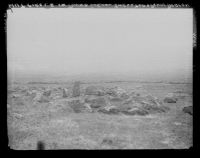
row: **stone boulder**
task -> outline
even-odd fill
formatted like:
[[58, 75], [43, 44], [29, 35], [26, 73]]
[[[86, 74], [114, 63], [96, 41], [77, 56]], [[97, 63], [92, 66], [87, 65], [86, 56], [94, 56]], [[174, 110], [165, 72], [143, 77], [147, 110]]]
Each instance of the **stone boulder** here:
[[84, 111], [85, 111], [86, 108], [82, 102], [78, 99], [70, 101], [69, 100], [68, 104], [73, 110], [75, 113], [80, 113]]
[[109, 97], [110, 101], [115, 102], [120, 102], [126, 100], [130, 98], [130, 95], [127, 93], [129, 92], [127, 92], [123, 89], [119, 87], [116, 87], [112, 88], [108, 88], [106, 91], [106, 93]]
[[99, 108], [107, 105], [107, 102], [105, 98], [103, 97], [87, 97], [86, 99], [85, 97], [85, 102], [91, 105], [89, 106], [92, 108]]
[[162, 103], [158, 98], [151, 95], [146, 95], [145, 98], [145, 100], [151, 104], [158, 106], [161, 106], [162, 104]]
[[156, 113], [160, 113], [169, 111], [171, 109], [169, 107], [163, 106], [157, 106], [146, 104], [145, 103], [142, 107], [142, 109], [145, 109], [143, 110], [148, 111], [148, 113], [152, 114]]
[[45, 103], [50, 102], [50, 98], [44, 95], [42, 94], [44, 93], [37, 92], [34, 98], [33, 99], [34, 102]]
[[177, 98], [171, 97], [165, 97], [164, 102], [167, 103], [176, 103], [177, 102]]
[[129, 99], [130, 97], [128, 93], [127, 92], [123, 92], [125, 93], [120, 94], [120, 98], [123, 100]]
[[86, 107], [86, 111], [89, 112], [93, 112], [92, 108], [91, 108], [90, 104], [86, 103], [85, 103], [82, 105]]
[[142, 109], [142, 104], [138, 103], [139, 102], [132, 101], [131, 103], [127, 104], [123, 104], [123, 105], [119, 107], [120, 112], [124, 114], [130, 114], [131, 116], [131, 112], [133, 115], [134, 112], [132, 111], [138, 111]]
[[187, 113], [191, 115], [193, 115], [193, 107], [192, 106], [188, 106], [183, 108], [183, 112]]
[[24, 116], [21, 114], [14, 112], [10, 115], [13, 115], [11, 117], [14, 119], [24, 119]]
[[178, 99], [174, 94], [170, 93], [164, 98], [164, 102], [167, 103], [175, 103], [179, 100]]
[[103, 113], [108, 114], [119, 114], [120, 112], [120, 110], [115, 106], [107, 106], [105, 107], [100, 109], [97, 111]]
[[43, 96], [49, 97], [51, 94], [51, 90], [49, 88], [47, 91], [46, 89], [43, 93]]
[[31, 99], [32, 100], [35, 98], [38, 92], [39, 91], [33, 90], [27, 90], [26, 94], [24, 95], [27, 97]]
[[123, 105], [121, 109], [122, 113], [127, 114], [134, 115], [138, 114], [139, 115], [143, 115], [156, 113], [167, 112], [169, 109], [170, 108], [163, 105], [162, 105], [161, 101], [160, 101], [155, 97], [148, 95], [144, 96], [133, 96], [131, 97], [127, 100], [123, 102]]
[[127, 92], [123, 89], [119, 87], [115, 87], [113, 88], [109, 88], [106, 90], [106, 94], [116, 97], [118, 97], [122, 95], [125, 95], [126, 93]]

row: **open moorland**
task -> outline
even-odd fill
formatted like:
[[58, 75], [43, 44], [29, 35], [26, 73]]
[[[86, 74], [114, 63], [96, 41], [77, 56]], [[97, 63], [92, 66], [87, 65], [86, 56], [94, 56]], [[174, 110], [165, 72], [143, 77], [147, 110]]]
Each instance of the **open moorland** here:
[[62, 83], [58, 84], [42, 83], [17, 84], [8, 85], [7, 112], [7, 117], [9, 141], [10, 148], [18, 150], [36, 150], [38, 142], [41, 142], [46, 150], [69, 149], [187, 149], [193, 145], [192, 138], [193, 127], [192, 96], [192, 84], [168, 83], [121, 82], [99, 83], [85, 83], [76, 82], [67, 84]]

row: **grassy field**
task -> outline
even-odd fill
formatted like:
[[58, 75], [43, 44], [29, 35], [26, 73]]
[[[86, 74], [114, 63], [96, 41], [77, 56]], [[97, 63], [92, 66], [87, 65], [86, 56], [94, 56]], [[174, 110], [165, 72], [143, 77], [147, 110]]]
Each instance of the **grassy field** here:
[[[121, 82], [119, 83], [105, 83], [81, 84], [81, 90], [91, 85], [107, 87], [113, 87], [117, 86], [128, 91], [133, 90], [138, 93], [143, 94], [150, 94], [162, 101], [168, 93], [178, 93], [187, 94], [183, 97], [180, 97], [176, 103], [163, 103], [164, 105], [169, 107], [171, 109], [164, 113], [159, 113], [142, 116], [137, 115], [131, 116], [122, 114], [116, 115], [110, 115], [102, 113], [88, 113], [90, 112], [74, 113], [67, 105], [66, 98], [57, 98], [52, 99], [48, 102], [33, 102], [33, 95], [26, 96], [22, 89], [26, 89], [47, 87], [51, 89], [66, 88], [72, 88], [71, 84], [17, 84], [8, 87], [8, 123], [9, 145], [12, 149], [21, 150], [36, 150], [38, 141], [43, 141], [45, 145], [45, 149], [186, 149], [192, 146], [193, 121], [192, 116], [182, 111], [183, 107], [193, 105], [192, 100], [192, 84], [179, 84], [157, 83], [141, 83]], [[12, 94], [19, 95], [18, 97], [12, 97]], [[16, 89], [18, 86], [20, 90]]]

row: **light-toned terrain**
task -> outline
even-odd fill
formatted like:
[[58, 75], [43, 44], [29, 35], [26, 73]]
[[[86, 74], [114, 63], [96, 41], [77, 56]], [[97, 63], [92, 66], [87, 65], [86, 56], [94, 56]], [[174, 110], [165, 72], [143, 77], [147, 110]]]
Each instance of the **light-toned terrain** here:
[[[68, 105], [68, 101], [73, 98], [69, 97], [65, 98], [52, 94], [51, 98], [46, 102], [39, 102], [34, 100], [35, 96], [32, 94], [27, 94], [27, 91], [34, 89], [38, 91], [42, 91], [45, 89], [51, 89], [51, 91], [57, 91], [59, 87], [71, 89], [72, 85], [70, 84], [17, 84], [8, 86], [8, 124], [9, 144], [10, 148], [20, 150], [35, 150], [37, 147], [37, 142], [42, 141], [45, 145], [45, 149], [187, 149], [192, 146], [193, 118], [190, 114], [183, 112], [183, 108], [187, 106], [192, 106], [192, 84], [178, 84], [156, 83], [145, 83], [121, 82], [117, 83], [81, 84], [81, 90], [82, 90], [91, 85], [107, 87], [113, 87], [117, 86], [127, 91], [131, 90], [141, 94], [150, 94], [160, 100], [163, 106], [169, 107], [169, 111], [144, 115], [108, 114], [96, 112], [85, 112], [75, 113]], [[182, 94], [176, 103], [168, 103], [162, 102], [168, 93], [177, 93]]]

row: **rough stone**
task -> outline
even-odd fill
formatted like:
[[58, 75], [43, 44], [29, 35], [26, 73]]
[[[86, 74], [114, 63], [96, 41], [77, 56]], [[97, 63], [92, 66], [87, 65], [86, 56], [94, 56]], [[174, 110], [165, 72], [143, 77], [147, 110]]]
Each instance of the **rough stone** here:
[[43, 96], [45, 96], [49, 97], [51, 94], [51, 90], [46, 90], [43, 92]]
[[97, 97], [95, 98], [86, 98], [85, 101], [87, 103], [89, 103], [91, 108], [97, 108], [102, 107], [107, 105], [106, 99], [103, 97]]
[[184, 107], [183, 110], [183, 112], [187, 113], [191, 115], [193, 115], [193, 107], [191, 106], [187, 106], [189, 107]]
[[76, 81], [73, 86], [72, 93], [72, 97], [79, 97], [80, 95], [80, 82], [78, 81]]
[[92, 107], [91, 109], [90, 104], [86, 103], [84, 103], [83, 106], [85, 106], [87, 111], [89, 112], [93, 112]]
[[176, 103], [178, 100], [177, 96], [173, 93], [168, 93], [164, 99], [163, 101], [166, 103]]
[[98, 110], [98, 112], [101, 112], [107, 114], [119, 114], [120, 112], [120, 110], [115, 106], [107, 106], [103, 108]]
[[165, 97], [164, 100], [165, 103], [176, 103], [178, 99], [174, 97]]
[[72, 108], [75, 113], [79, 113], [83, 112], [86, 108], [81, 102], [81, 101], [77, 99], [78, 100], [73, 100], [68, 102], [70, 107]]

